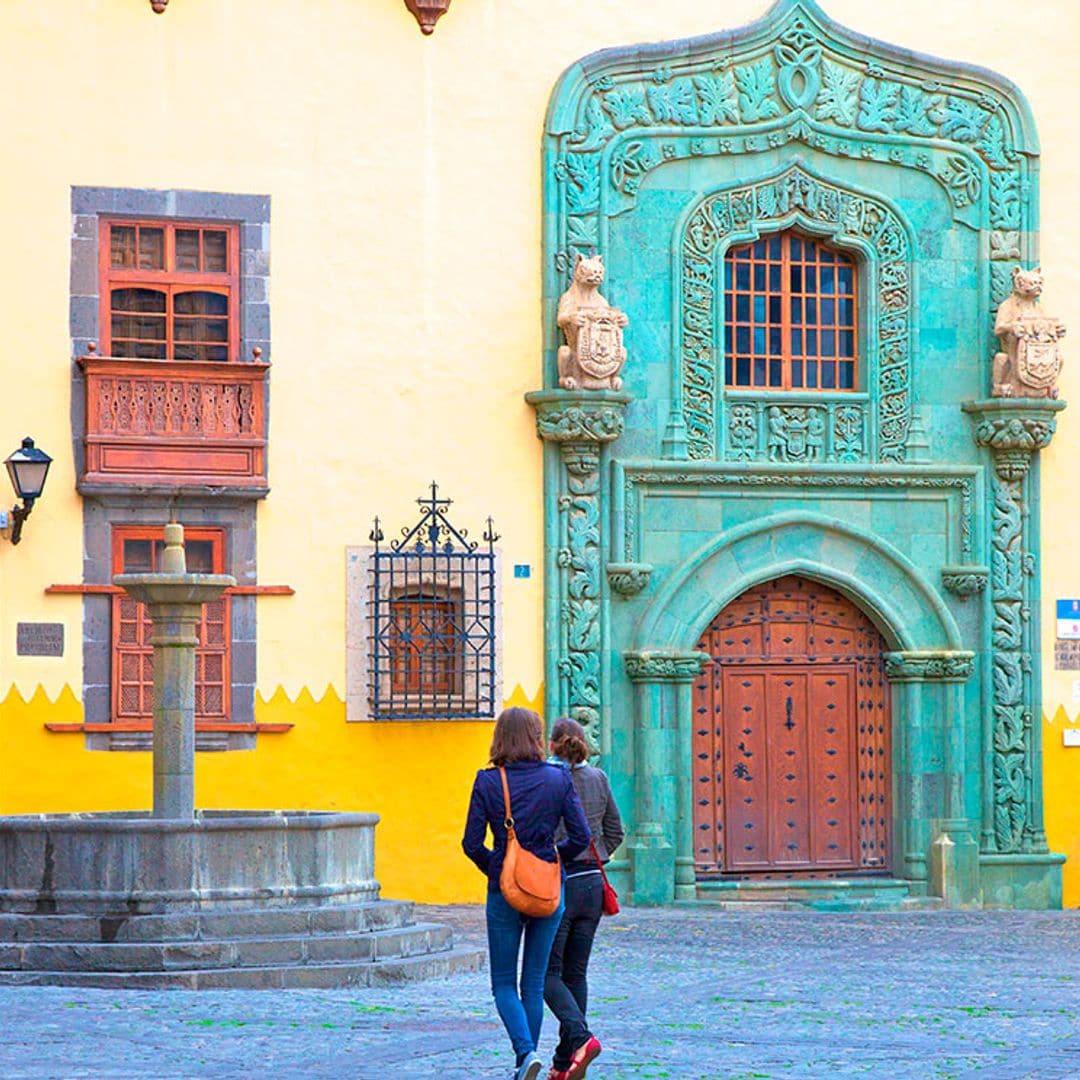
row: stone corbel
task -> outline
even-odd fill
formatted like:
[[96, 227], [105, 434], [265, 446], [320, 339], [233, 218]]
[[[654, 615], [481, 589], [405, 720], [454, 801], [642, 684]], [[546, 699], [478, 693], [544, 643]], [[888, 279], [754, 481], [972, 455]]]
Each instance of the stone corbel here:
[[943, 587], [961, 598], [965, 598], [982, 593], [985, 590], [989, 575], [989, 567], [977, 565], [948, 565], [941, 568], [941, 576]]
[[932, 651], [898, 651], [885, 653], [885, 675], [890, 682], [936, 681], [953, 682], [966, 682], [974, 671], [974, 653], [970, 651], [954, 650], [936, 650]]
[[624, 598], [629, 599], [637, 595], [647, 587], [653, 568], [651, 564], [627, 562], [621, 563], [609, 562], [606, 567], [609, 584], [614, 593]]

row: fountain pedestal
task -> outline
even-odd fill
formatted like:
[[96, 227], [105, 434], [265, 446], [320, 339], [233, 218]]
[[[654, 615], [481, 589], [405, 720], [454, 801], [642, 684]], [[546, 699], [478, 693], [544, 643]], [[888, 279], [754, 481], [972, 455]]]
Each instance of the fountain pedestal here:
[[153, 817], [190, 820], [194, 813], [195, 703], [195, 650], [198, 643], [197, 629], [203, 604], [216, 600], [227, 588], [237, 584], [231, 575], [188, 574], [181, 525], [172, 523], [165, 527], [165, 546], [161, 573], [117, 575], [113, 581], [134, 599], [146, 604], [152, 621], [153, 671]]

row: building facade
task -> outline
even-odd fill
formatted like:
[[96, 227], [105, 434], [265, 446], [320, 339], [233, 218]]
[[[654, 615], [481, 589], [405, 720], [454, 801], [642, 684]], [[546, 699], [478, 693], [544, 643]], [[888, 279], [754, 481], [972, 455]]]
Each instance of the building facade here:
[[[999, 310], [1042, 264], [1045, 314], [1071, 323], [1072, 161], [1067, 90], [1050, 58], [1080, 32], [1068, 7], [1053, 2], [1017, 36], [1012, 6], [832, 3], [671, 5], [456, 0], [427, 36], [402, 1], [289, 3], [103, 0], [88, 14], [16, 4], [3, 14], [12, 153], [0, 190], [9, 214], [2, 425], [13, 448], [28, 433], [55, 461], [21, 543], [0, 556], [0, 809], [7, 813], [140, 807], [149, 804], [149, 652], [146, 616], [110, 586], [113, 574], [152, 569], [170, 516], [188, 526], [189, 566], [238, 578], [200, 626], [197, 797], [202, 807], [325, 807], [379, 812], [378, 871], [385, 893], [432, 901], [475, 900], [482, 890], [457, 846], [473, 770], [484, 766], [493, 716], [508, 702], [579, 717], [591, 731], [630, 827], [613, 876], [637, 903], [844, 886], [855, 896], [941, 895], [956, 905], [1051, 907], [1080, 901], [1077, 730], [1067, 598], [1080, 592], [1069, 558], [1070, 366], [1060, 375], [1061, 398], [992, 394]], [[623, 312], [621, 380], [582, 389], [561, 365], [567, 296]]]

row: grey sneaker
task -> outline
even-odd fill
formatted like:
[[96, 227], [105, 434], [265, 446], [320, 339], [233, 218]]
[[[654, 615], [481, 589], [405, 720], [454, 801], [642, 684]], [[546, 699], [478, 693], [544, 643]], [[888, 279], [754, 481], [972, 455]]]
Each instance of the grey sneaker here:
[[534, 1052], [528, 1055], [515, 1074], [515, 1080], [536, 1080], [543, 1067], [540, 1057]]

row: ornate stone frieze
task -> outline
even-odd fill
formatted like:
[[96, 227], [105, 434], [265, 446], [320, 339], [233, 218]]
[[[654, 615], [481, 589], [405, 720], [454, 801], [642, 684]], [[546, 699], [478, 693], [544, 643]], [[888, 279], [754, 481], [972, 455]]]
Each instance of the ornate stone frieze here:
[[892, 682], [937, 680], [946, 681], [965, 681], [971, 677], [974, 669], [974, 653], [966, 651], [899, 651], [885, 653], [885, 675]]
[[1066, 331], [1061, 320], [1046, 314], [1037, 304], [1044, 285], [1040, 269], [1026, 271], [1017, 265], [1012, 271], [1012, 292], [1000, 305], [996, 317], [994, 329], [1000, 340], [1001, 350], [994, 356], [992, 393], [995, 397], [1056, 398], [1058, 394], [1056, 383], [1063, 364], [1060, 343]]
[[856, 399], [850, 404], [831, 401], [808, 405], [779, 401], [776, 392], [751, 401], [742, 396], [728, 401], [724, 458], [737, 461], [768, 460], [782, 462], [829, 462], [852, 463], [866, 460], [865, 402]]
[[620, 373], [627, 357], [622, 332], [629, 320], [625, 313], [611, 306], [598, 290], [605, 277], [602, 255], [587, 257], [578, 254], [572, 284], [560, 298], [557, 317], [558, 324], [566, 339], [566, 344], [560, 347], [558, 354], [559, 385], [566, 390], [622, 390]]
[[965, 597], [976, 595], [984, 592], [989, 576], [989, 569], [984, 566], [944, 566], [941, 572], [941, 576], [943, 587], [958, 596]]
[[651, 564], [639, 563], [621, 563], [609, 562], [606, 569], [610, 586], [613, 592], [622, 597], [628, 599], [637, 595], [647, 587], [653, 568]]
[[657, 650], [652, 651], [629, 652], [624, 654], [624, 663], [628, 677], [633, 681], [689, 681], [699, 675], [711, 658], [708, 653], [696, 651]]
[[[726, 190], [707, 197], [689, 217], [683, 230], [681, 268], [681, 315], [676, 330], [681, 361], [682, 401], [689, 456], [697, 460], [715, 457], [719, 389], [715, 335], [722, 289], [717, 286], [718, 263], [724, 248], [796, 213], [840, 244], [854, 242], [873, 251], [878, 310], [877, 333], [878, 378], [876, 387], [879, 458], [888, 461], [902, 461], [911, 416], [909, 359], [911, 300], [909, 268], [910, 244], [905, 227], [886, 203], [827, 184], [794, 166], [779, 177], [762, 183]], [[757, 408], [732, 401], [728, 428], [728, 452], [738, 461], [760, 456], [761, 431], [765, 431], [765, 454], [770, 461], [825, 461], [827, 442], [832, 459], [861, 460], [865, 452], [865, 415], [856, 403], [844, 407], [767, 404]]]
[[993, 617], [991, 630], [993, 713], [990, 736], [993, 750], [993, 841], [997, 851], [1005, 852], [1046, 850], [1046, 841], [1035, 810], [1040, 796], [1033, 788], [1033, 777], [1038, 775], [1032, 730], [1036, 693], [1033, 655], [1037, 647], [1031, 622], [1033, 609], [1038, 610], [1037, 554], [1027, 549], [1026, 524], [1031, 502], [1031, 457], [1049, 444], [1056, 427], [1056, 415], [1066, 403], [1047, 399], [999, 398], [965, 403], [963, 409], [974, 417], [974, 441], [992, 452], [994, 468], [989, 492], [991, 553], [990, 582]]

